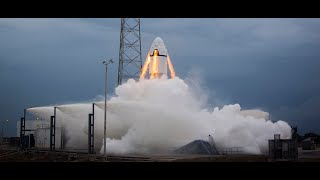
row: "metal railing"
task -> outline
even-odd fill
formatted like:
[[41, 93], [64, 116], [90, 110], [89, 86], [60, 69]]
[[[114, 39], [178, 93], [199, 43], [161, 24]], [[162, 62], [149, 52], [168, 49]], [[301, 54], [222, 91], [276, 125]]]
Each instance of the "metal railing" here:
[[244, 147], [225, 147], [227, 148], [219, 149], [218, 150], [219, 154], [223, 155], [238, 154], [243, 154], [243, 150], [241, 149]]

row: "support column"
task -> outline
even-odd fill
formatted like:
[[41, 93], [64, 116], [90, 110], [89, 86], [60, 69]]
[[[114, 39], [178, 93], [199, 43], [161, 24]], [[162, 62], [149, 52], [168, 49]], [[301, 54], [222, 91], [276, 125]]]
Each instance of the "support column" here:
[[92, 112], [93, 113], [89, 114], [88, 121], [88, 152], [89, 154], [93, 154], [94, 152], [94, 105], [95, 105], [93, 102], [92, 107]]
[[54, 151], [55, 149], [55, 131], [56, 123], [55, 119], [56, 115], [56, 107], [54, 107], [54, 116], [51, 116], [50, 119], [50, 151]]
[[24, 114], [23, 116], [20, 120], [20, 148], [23, 149], [23, 138], [25, 135], [25, 127], [26, 113], [26, 109], [24, 109]]

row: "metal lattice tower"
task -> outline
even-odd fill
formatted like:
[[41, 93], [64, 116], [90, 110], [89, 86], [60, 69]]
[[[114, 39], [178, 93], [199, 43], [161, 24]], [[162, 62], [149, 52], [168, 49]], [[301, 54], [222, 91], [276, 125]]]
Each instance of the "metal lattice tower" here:
[[140, 18], [121, 18], [121, 22], [120, 43], [119, 59], [118, 74], [118, 85], [120, 85], [126, 80], [130, 78], [137, 80], [139, 79], [140, 71], [141, 73], [142, 64], [141, 47], [140, 24]]

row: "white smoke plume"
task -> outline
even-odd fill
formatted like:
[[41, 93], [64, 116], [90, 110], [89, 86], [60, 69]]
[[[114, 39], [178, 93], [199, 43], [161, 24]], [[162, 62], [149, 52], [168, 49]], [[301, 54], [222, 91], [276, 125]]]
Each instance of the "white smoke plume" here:
[[[286, 122], [282, 121], [272, 122], [269, 118], [269, 114], [260, 110], [241, 110], [240, 104], [226, 105], [220, 109], [216, 107], [212, 110], [204, 108], [202, 96], [193, 93], [201, 91], [192, 89], [181, 79], [177, 77], [168, 80], [164, 75], [162, 78], [149, 80], [148, 79], [137, 81], [130, 79], [125, 83], [119, 86], [115, 90], [116, 96], [111, 98], [107, 103], [107, 134], [106, 145], [107, 153], [112, 154], [144, 154], [169, 153], [175, 148], [185, 145], [193, 140], [202, 139], [207, 140], [209, 134], [213, 136], [217, 147], [220, 149], [231, 147], [241, 147], [245, 153], [259, 154], [268, 152], [268, 140], [273, 138], [273, 134], [281, 134], [281, 138], [291, 138], [291, 128]], [[68, 142], [70, 146], [87, 147], [87, 141], [88, 115], [92, 110], [92, 104], [87, 103], [83, 104], [75, 104], [58, 106], [60, 113], [60, 118], [65, 126], [69, 138]], [[99, 152], [103, 153], [103, 122], [104, 102], [97, 102], [95, 110], [95, 147], [102, 150]], [[39, 112], [34, 108], [31, 112]]]

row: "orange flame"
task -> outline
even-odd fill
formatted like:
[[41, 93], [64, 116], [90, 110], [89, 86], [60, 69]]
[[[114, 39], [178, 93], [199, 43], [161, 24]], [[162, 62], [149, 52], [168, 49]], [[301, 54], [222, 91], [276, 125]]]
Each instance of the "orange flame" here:
[[159, 55], [157, 48], [155, 51], [154, 49], [153, 63], [150, 75], [150, 79], [158, 78], [158, 53]]
[[[159, 53], [157, 49], [155, 51], [154, 49], [153, 61], [151, 62], [151, 56], [149, 51], [145, 62], [141, 70], [140, 79], [140, 80], [145, 78], [148, 69], [148, 65], [151, 63], [152, 63], [149, 70], [150, 78], [150, 79], [159, 78], [159, 59], [158, 57]], [[167, 63], [169, 67], [171, 78], [174, 78], [175, 76], [175, 72], [170, 58], [168, 54], [167, 57]]]
[[150, 53], [149, 51], [145, 62], [142, 68], [141, 72], [140, 79], [144, 79], [145, 75], [147, 71], [148, 67], [149, 64], [151, 59], [150, 54]]
[[170, 72], [171, 78], [174, 78], [175, 76], [175, 72], [172, 64], [168, 53], [167, 58], [168, 64]]

